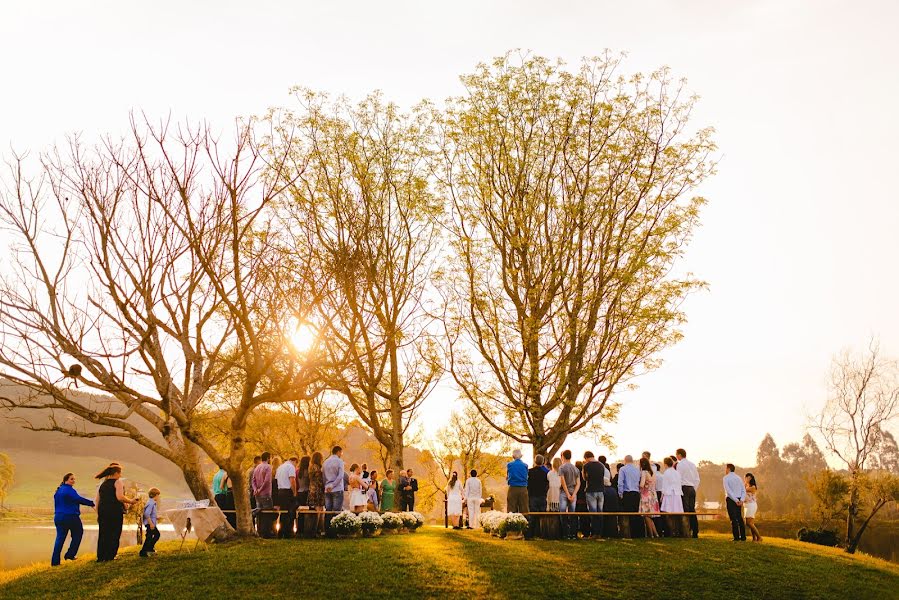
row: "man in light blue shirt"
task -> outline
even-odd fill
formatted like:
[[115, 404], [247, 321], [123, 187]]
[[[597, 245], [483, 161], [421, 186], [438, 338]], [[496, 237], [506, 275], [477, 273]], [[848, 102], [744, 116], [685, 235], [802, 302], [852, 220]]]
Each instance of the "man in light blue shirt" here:
[[[618, 494], [620, 499], [623, 512], [639, 513], [640, 497], [640, 471], [634, 463], [632, 455], [626, 455], [624, 459], [624, 465], [618, 472]], [[644, 521], [637, 513], [629, 517], [629, 523], [630, 537], [645, 537], [645, 528]]]
[[734, 541], [746, 541], [745, 526], [742, 514], [742, 507], [746, 492], [742, 478], [735, 473], [735, 466], [728, 462], [723, 480], [724, 489], [726, 494], [726, 503], [728, 515], [731, 521], [733, 537]]
[[[342, 448], [339, 446], [334, 446], [331, 455], [323, 464], [322, 469], [325, 497], [325, 507], [326, 513], [338, 512], [342, 510], [344, 494], [344, 484], [345, 466], [342, 460]], [[326, 529], [329, 525], [334, 514], [326, 514]]]

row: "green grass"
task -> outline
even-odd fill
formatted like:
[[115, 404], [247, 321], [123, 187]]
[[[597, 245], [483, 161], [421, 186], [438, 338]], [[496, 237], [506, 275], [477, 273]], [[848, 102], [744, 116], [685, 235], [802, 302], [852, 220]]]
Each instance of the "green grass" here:
[[788, 540], [766, 540], [765, 544], [733, 543], [727, 536], [711, 534], [700, 539], [577, 541], [504, 541], [479, 532], [455, 532], [429, 527], [415, 534], [351, 540], [257, 540], [211, 547], [209, 551], [177, 554], [177, 543], [160, 544], [157, 558], [140, 560], [132, 547], [112, 564], [96, 564], [85, 554], [77, 563], [55, 568], [33, 566], [0, 574], [0, 598], [163, 598], [170, 600], [181, 598], [392, 598], [637, 598], [850, 598], [854, 600], [899, 598], [899, 565], [863, 556], [852, 557], [838, 550], [811, 546]]

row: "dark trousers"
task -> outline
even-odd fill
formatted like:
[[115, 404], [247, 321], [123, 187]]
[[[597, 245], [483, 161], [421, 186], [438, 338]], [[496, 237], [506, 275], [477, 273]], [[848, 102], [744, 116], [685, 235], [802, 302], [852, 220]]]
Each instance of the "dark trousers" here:
[[[546, 494], [535, 497], [529, 497], [528, 506], [529, 512], [546, 512], [547, 506]], [[540, 516], [531, 516], [529, 519], [529, 524], [528, 537], [534, 537], [540, 534], [540, 525], [544, 517]]]
[[147, 525], [145, 532], [145, 537], [143, 545], [140, 552], [140, 556], [146, 556], [150, 553], [155, 552], [155, 543], [159, 540], [161, 535], [157, 527], [151, 528]]
[[280, 524], [278, 537], [282, 539], [293, 537], [293, 525], [296, 507], [295, 500], [291, 490], [287, 489], [279, 489], [276, 503], [282, 511], [280, 515]]
[[400, 511], [414, 511], [415, 499], [414, 494], [401, 494], [400, 501]]
[[[305, 527], [306, 514], [296, 514], [296, 537], [302, 537]], [[308, 490], [298, 492], [296, 498], [296, 506], [298, 507], [306, 505], [308, 500]]]
[[274, 515], [270, 512], [273, 508], [273, 502], [271, 497], [267, 496], [256, 496], [257, 516], [257, 531], [259, 536], [265, 538], [269, 538], [273, 537], [273, 531]]
[[742, 509], [737, 503], [730, 498], [726, 498], [726, 503], [728, 515], [731, 521], [733, 537], [735, 541], [739, 540], [746, 541], [745, 525], [742, 514]]
[[[625, 492], [621, 500], [622, 512], [629, 512], [638, 513], [640, 504], [640, 493], [635, 491]], [[629, 517], [630, 538], [640, 538], [645, 537], [645, 527], [642, 516], [636, 515]]]
[[99, 530], [97, 544], [97, 562], [111, 561], [116, 557], [119, 547], [123, 524], [123, 513], [118, 511], [114, 511], [98, 515], [98, 528]]
[[69, 548], [65, 555], [65, 559], [74, 560], [77, 554], [83, 535], [83, 526], [80, 517], [76, 515], [56, 516], [54, 522], [57, 534], [51, 560], [51, 565], [55, 566], [60, 564], [62, 548], [68, 535], [71, 534], [71, 540]]
[[[619, 512], [619, 499], [616, 491], [612, 488], [606, 488], [605, 493], [603, 512]], [[603, 519], [603, 529], [602, 533], [603, 537], [615, 538], [619, 537], [618, 520], [615, 516]]]
[[[696, 512], [696, 492], [693, 486], [682, 485], [684, 512]], [[699, 526], [698, 525], [698, 519], [696, 515], [690, 515], [688, 519], [690, 531], [694, 538], [698, 537]]]
[[215, 495], [215, 501], [217, 505], [224, 513], [228, 522], [231, 526], [231, 527], [236, 529], [236, 516], [233, 492], [230, 491], [225, 494], [219, 494]]

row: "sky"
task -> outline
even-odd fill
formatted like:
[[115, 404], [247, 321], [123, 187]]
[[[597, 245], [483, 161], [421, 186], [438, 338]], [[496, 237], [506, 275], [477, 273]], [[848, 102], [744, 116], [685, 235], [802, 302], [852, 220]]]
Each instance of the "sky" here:
[[[899, 356], [899, 280], [895, 263], [899, 250], [899, 196], [894, 178], [899, 157], [899, 38], [895, 34], [899, 4], [890, 1], [851, 3], [824, 0], [572, 2], [457, 0], [453, 2], [233, 2], [4, 2], [0, 8], [0, 53], [4, 63], [0, 108], [0, 152], [44, 149], [70, 132], [118, 134], [127, 128], [129, 111], [140, 109], [152, 117], [202, 118], [224, 129], [238, 116], [261, 114], [270, 107], [293, 105], [288, 90], [296, 84], [357, 99], [376, 88], [405, 107], [425, 98], [441, 100], [460, 91], [458, 76], [511, 49], [520, 48], [571, 62], [609, 50], [626, 53], [625, 71], [650, 71], [666, 65], [701, 97], [693, 123], [714, 126], [720, 151], [719, 172], [698, 191], [709, 200], [682, 266], [708, 282], [708, 289], [688, 298], [683, 341], [663, 354], [664, 365], [637, 380], [640, 389], [617, 395], [622, 407], [618, 422], [607, 426], [617, 445], [614, 456], [650, 449], [657, 457], [685, 446], [691, 458], [754, 464], [755, 450], [767, 431], [782, 445], [802, 438], [808, 418], [824, 405], [830, 358], [845, 347], [863, 348], [874, 335], [887, 355]], [[444, 423], [457, 395], [446, 383], [428, 401], [419, 419], [426, 435]], [[572, 439], [571, 449], [608, 451], [588, 439]]]

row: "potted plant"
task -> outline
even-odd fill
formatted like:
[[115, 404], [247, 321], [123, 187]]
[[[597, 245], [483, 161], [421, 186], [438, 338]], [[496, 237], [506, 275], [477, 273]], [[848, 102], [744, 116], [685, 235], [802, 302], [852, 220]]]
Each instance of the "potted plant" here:
[[383, 524], [383, 531], [392, 534], [397, 534], [404, 525], [403, 519], [400, 514], [393, 512], [387, 512], [382, 515], [381, 516]]
[[334, 517], [330, 523], [330, 529], [335, 532], [338, 538], [349, 538], [357, 536], [361, 529], [361, 522], [360, 517], [350, 511], [345, 510]]
[[527, 529], [529, 525], [527, 518], [523, 514], [517, 513], [508, 513], [501, 522], [499, 528], [500, 536], [506, 539], [523, 539], [524, 533]]
[[360, 513], [358, 516], [363, 537], [371, 537], [379, 535], [384, 525], [384, 519], [376, 512], [369, 511]]
[[505, 513], [491, 510], [482, 514], [480, 518], [480, 523], [485, 533], [499, 536], [499, 528], [501, 520], [505, 518]]
[[425, 524], [425, 518], [421, 513], [413, 510], [410, 514], [414, 520], [409, 530], [413, 532], [421, 527]]

